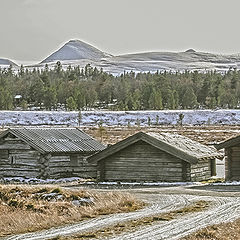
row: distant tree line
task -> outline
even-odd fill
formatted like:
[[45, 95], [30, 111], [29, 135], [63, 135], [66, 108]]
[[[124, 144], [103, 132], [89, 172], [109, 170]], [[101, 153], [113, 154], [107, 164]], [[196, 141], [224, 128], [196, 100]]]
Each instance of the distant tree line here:
[[[100, 69], [94, 68], [88, 63], [84, 68], [68, 66], [66, 70], [63, 70], [61, 63], [58, 61], [53, 69], [49, 69], [47, 64], [44, 69], [33, 68], [31, 71], [21, 66], [17, 73], [13, 71], [12, 67], [5, 69], [0, 69], [0, 110], [7, 110], [15, 109], [17, 106], [26, 109], [32, 106], [42, 109], [53, 110], [59, 108], [59, 106], [64, 106], [66, 110], [85, 110], [95, 108], [105, 108], [113, 110], [139, 110], [184, 109], [192, 109], [205, 108], [212, 109], [217, 107], [222, 108], [238, 108], [240, 100], [240, 71], [232, 69], [223, 74], [214, 71], [205, 73], [195, 72], [168, 72], [142, 73], [126, 72], [118, 76], [104, 72]], [[21, 99], [16, 99], [15, 95], [22, 95]]]

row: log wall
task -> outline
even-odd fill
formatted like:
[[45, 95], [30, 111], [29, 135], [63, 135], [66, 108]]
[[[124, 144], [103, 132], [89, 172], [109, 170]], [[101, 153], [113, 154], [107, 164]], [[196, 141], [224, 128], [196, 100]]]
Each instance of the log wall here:
[[37, 151], [33, 149], [27, 144], [21, 140], [15, 137], [10, 135], [0, 141], [0, 177], [13, 177], [36, 178], [44, 178], [42, 179], [50, 178], [71, 177], [73, 176], [85, 178], [96, 178], [96, 164], [89, 164], [85, 159], [94, 153], [90, 153], [70, 154], [69, 153], [63, 154], [57, 154], [53, 155], [49, 154], [42, 154]]
[[227, 157], [226, 161], [227, 169], [227, 175], [226, 175], [228, 180], [240, 180], [240, 145], [232, 147], [231, 148], [227, 150]]
[[212, 166], [211, 161], [215, 161], [213, 160], [199, 160], [198, 163], [194, 164], [191, 164], [190, 171], [191, 182], [192, 181], [201, 181], [210, 179], [212, 175]]
[[76, 154], [56, 155], [52, 155], [50, 159], [49, 160], [49, 171], [48, 173], [49, 177], [57, 178], [64, 177], [73, 177], [71, 176], [86, 178], [96, 178], [96, 164], [91, 164], [86, 161], [87, 157], [88, 157], [93, 154], [91, 153], [84, 153], [80, 154]]
[[0, 176], [3, 177], [23, 177], [27, 178], [38, 177], [39, 175], [39, 161], [40, 155], [37, 151], [30, 148], [31, 147], [19, 139], [12, 137], [8, 136], [8, 137], [2, 140], [1, 139], [0, 148]]
[[142, 141], [140, 141], [110, 156], [103, 160], [98, 162], [98, 170], [97, 174], [99, 180], [104, 181], [166, 181], [170, 182], [179, 181], [184, 181], [187, 175], [187, 169], [183, 170], [183, 161], [146, 143]]

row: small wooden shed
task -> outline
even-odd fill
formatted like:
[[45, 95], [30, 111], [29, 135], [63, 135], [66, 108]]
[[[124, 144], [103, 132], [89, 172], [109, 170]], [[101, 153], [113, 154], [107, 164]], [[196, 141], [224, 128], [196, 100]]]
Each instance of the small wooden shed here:
[[4, 132], [0, 136], [0, 177], [14, 177], [37, 178], [53, 178], [77, 176], [80, 177], [96, 177], [96, 165], [90, 164], [86, 161], [86, 158], [95, 153], [104, 149], [105, 149], [105, 146], [98, 142], [87, 134], [76, 128], [48, 128], [39, 127], [37, 128], [11, 128]]
[[218, 149], [225, 149], [225, 176], [226, 180], [240, 180], [240, 136], [239, 136], [232, 138], [225, 141], [215, 146]]
[[162, 181], [172, 182], [181, 181], [199, 181], [208, 179], [215, 174], [216, 158], [221, 158], [224, 156], [217, 152], [215, 148], [206, 146], [183, 136], [164, 133], [146, 133], [140, 132], [123, 140], [88, 158], [88, 162], [93, 164], [97, 162], [97, 179], [100, 181]]

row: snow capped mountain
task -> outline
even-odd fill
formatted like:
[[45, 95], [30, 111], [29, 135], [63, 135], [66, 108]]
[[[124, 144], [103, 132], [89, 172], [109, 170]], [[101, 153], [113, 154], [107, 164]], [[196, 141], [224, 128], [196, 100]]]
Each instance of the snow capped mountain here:
[[108, 57], [112, 56], [108, 54], [103, 52], [92, 46], [82, 41], [78, 40], [70, 40], [70, 41], [65, 44], [65, 45], [41, 62], [42, 63], [46, 63], [56, 61], [75, 60], [88, 59], [95, 60], [99, 60], [102, 58]]
[[19, 66], [17, 64], [12, 61], [8, 59], [6, 59], [0, 58], [0, 67], [7, 67], [11, 65], [14, 66]]
[[125, 71], [144, 72], [150, 71], [153, 72], [158, 70], [161, 71], [183, 71], [187, 70], [192, 71], [196, 70], [199, 71], [208, 71], [215, 70], [221, 72], [225, 72], [232, 68], [240, 69], [240, 55], [224, 55], [200, 52], [198, 52], [193, 49], [189, 49], [184, 52], [148, 52], [115, 56], [105, 53], [90, 45], [79, 40], [71, 40], [62, 47], [40, 63], [40, 64], [35, 67], [40, 67], [47, 63], [51, 68], [57, 61], [61, 61], [63, 67], [68, 65], [84, 67], [85, 65], [89, 63], [94, 67], [101, 68], [105, 71], [114, 74], [120, 74]]

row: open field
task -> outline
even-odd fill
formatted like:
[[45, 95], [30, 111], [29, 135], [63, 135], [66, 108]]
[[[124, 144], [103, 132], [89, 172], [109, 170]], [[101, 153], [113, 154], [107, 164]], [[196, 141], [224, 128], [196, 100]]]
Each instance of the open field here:
[[[49, 230], [3, 238], [5, 240], [26, 240], [49, 239], [87, 239], [136, 240], [143, 240], [147, 239], [152, 240], [158, 239], [165, 240], [174, 240], [179, 239], [203, 228], [211, 225], [233, 221], [239, 218], [240, 210], [240, 186], [235, 187], [229, 186], [222, 186], [222, 191], [209, 185], [205, 185], [202, 189], [194, 186], [189, 186], [150, 188], [142, 188], [118, 190], [119, 191], [129, 192], [138, 198], [146, 202], [147, 206], [140, 210], [134, 212], [114, 214], [104, 216], [100, 216], [95, 219], [86, 220], [76, 223], [61, 227], [49, 229]], [[111, 190], [105, 189], [100, 190], [105, 194]], [[192, 207], [197, 207], [198, 211], [191, 211]], [[75, 190], [79, 189], [79, 187], [73, 186]]]
[[140, 127], [133, 126], [135, 127], [128, 127], [124, 126], [118, 127], [105, 127], [101, 128], [97, 127], [81, 127], [81, 129], [105, 144], [113, 144], [139, 131], [148, 132], [159, 132], [159, 133], [163, 132], [174, 133], [186, 136], [201, 143], [209, 145], [210, 144], [215, 144], [240, 134], [240, 126], [226, 125], [207, 125], [191, 126], [185, 125], [181, 126], [169, 125], [164, 125], [162, 126]]
[[115, 213], [125, 212], [137, 210], [143, 206], [142, 202], [137, 200], [129, 194], [115, 192], [101, 193], [91, 190], [87, 190], [79, 189], [78, 191], [62, 189], [56, 186], [37, 186], [15, 185], [0, 185], [0, 237], [7, 236], [7, 235], [34, 231], [84, 220], [94, 218], [100, 215], [105, 215]]
[[240, 218], [235, 221], [228, 223], [224, 223], [216, 225], [213, 225], [202, 229], [188, 236], [181, 239], [182, 240], [238, 240], [240, 235]]

